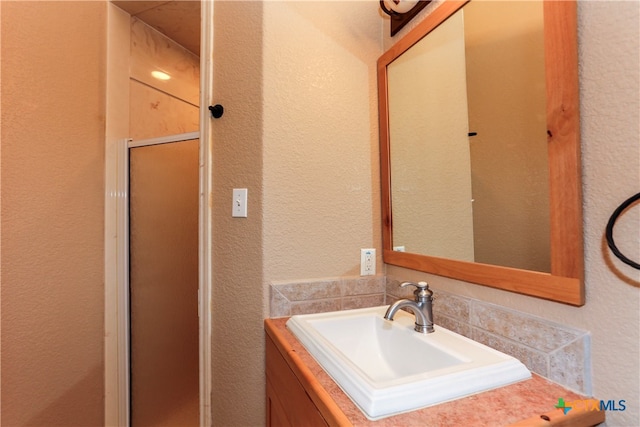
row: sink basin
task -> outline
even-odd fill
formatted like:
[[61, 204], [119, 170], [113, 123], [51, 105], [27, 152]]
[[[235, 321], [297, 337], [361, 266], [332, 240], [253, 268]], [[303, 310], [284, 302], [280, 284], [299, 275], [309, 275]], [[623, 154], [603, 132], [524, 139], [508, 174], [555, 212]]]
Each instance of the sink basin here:
[[393, 322], [383, 319], [387, 306], [325, 313], [292, 316], [287, 322], [287, 326], [308, 351], [370, 420], [374, 420], [456, 399], [530, 378], [530, 372], [521, 362], [514, 358], [441, 327], [435, 325], [435, 332], [427, 335], [414, 332], [414, 316], [400, 309]]

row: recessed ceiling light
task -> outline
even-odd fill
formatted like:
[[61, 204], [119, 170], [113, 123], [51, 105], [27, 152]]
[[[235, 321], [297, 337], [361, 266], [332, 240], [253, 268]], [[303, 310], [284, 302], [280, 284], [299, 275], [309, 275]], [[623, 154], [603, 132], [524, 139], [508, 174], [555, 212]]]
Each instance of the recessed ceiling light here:
[[154, 78], [161, 80], [168, 80], [172, 77], [170, 75], [161, 71], [152, 71], [151, 73]]

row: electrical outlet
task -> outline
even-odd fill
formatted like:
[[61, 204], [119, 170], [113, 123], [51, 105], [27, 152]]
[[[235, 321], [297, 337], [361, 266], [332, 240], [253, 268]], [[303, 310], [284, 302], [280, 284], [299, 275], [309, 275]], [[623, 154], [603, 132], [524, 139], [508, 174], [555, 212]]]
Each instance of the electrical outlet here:
[[368, 249], [361, 249], [361, 276], [372, 275], [376, 275], [376, 249], [372, 248]]

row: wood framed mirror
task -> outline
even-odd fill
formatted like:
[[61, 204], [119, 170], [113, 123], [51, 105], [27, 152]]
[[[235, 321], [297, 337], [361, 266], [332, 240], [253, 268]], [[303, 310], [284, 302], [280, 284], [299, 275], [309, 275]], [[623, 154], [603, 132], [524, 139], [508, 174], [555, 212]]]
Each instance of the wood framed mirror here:
[[[583, 277], [584, 268], [580, 156], [576, 1], [493, 2], [446, 0], [378, 59], [378, 73], [382, 206], [383, 258], [385, 263], [411, 269], [577, 306], [585, 304]], [[542, 267], [487, 261], [474, 253], [478, 238], [466, 237], [466, 243], [457, 244], [462, 250], [459, 255], [449, 255], [448, 249], [416, 249], [415, 241], [405, 247], [405, 241], [394, 241], [394, 227], [405, 235], [419, 235], [426, 224], [431, 226], [428, 237], [442, 231], [445, 240], [469, 233], [460, 230], [479, 228], [472, 211], [476, 208], [477, 186], [469, 177], [461, 200], [469, 199], [464, 208], [449, 212], [438, 204], [443, 198], [434, 196], [423, 188], [409, 190], [409, 203], [421, 210], [419, 200], [434, 207], [433, 212], [444, 211], [444, 217], [456, 218], [445, 224], [431, 224], [432, 218], [427, 216], [413, 223], [405, 224], [412, 215], [399, 212], [402, 204], [398, 182], [410, 182], [413, 169], [401, 163], [397, 154], [407, 148], [403, 135], [415, 135], [425, 123], [434, 124], [454, 121], [454, 133], [463, 135], [463, 143], [468, 151], [476, 132], [470, 125], [473, 121], [467, 104], [453, 113], [443, 106], [452, 98], [466, 98], [466, 86], [461, 92], [450, 82], [455, 79], [449, 69], [433, 68], [426, 77], [414, 71], [390, 74], [399, 64], [413, 62], [417, 49], [451, 51], [444, 42], [434, 41], [435, 47], [423, 47], [427, 40], [437, 40], [436, 31], [456, 20], [464, 22], [465, 7], [481, 3], [536, 3], [540, 6], [541, 85], [525, 81], [528, 90], [541, 94], [542, 149], [547, 163], [543, 168], [543, 176], [513, 180], [516, 184], [528, 181], [543, 182], [545, 189], [544, 201], [533, 202], [528, 198], [530, 218], [523, 226], [532, 235], [542, 235], [547, 247], [546, 262]], [[433, 106], [422, 106], [397, 113], [396, 100], [402, 92], [395, 88], [398, 81], [415, 80], [406, 84], [419, 99], [435, 98]], [[418, 166], [428, 170], [435, 161], [448, 167], [446, 174], [450, 174], [451, 153], [436, 155], [431, 147], [427, 152], [408, 152]], [[434, 176], [419, 178], [433, 183], [444, 181], [448, 201], [454, 198], [451, 183], [458, 178], [442, 177], [443, 171]], [[438, 78], [435, 74], [444, 74], [446, 80], [436, 85], [446, 96], [428, 91], [420, 93], [420, 83]], [[421, 137], [422, 141], [433, 140], [440, 146], [454, 145], [445, 132], [436, 138], [431, 134]], [[524, 102], [529, 96], [510, 96], [506, 109], [518, 109], [516, 102]], [[503, 243], [504, 252], [523, 253], [527, 259], [526, 249]], [[543, 217], [544, 231], [532, 229], [531, 218]], [[504, 52], [501, 56], [528, 57], [524, 50], [516, 50], [512, 55]], [[457, 219], [458, 210], [466, 210], [467, 226], [460, 225], [465, 221]], [[509, 144], [494, 158], [508, 155], [512, 148]], [[456, 114], [466, 116], [460, 122], [450, 119]], [[510, 213], [503, 207], [493, 207], [494, 212]], [[463, 53], [465, 46], [463, 27], [461, 36]], [[493, 24], [485, 23], [484, 28], [496, 28]], [[466, 65], [466, 76], [474, 75]], [[521, 112], [519, 117], [536, 115]], [[409, 170], [403, 177], [398, 171]], [[526, 153], [520, 157], [531, 157]]]

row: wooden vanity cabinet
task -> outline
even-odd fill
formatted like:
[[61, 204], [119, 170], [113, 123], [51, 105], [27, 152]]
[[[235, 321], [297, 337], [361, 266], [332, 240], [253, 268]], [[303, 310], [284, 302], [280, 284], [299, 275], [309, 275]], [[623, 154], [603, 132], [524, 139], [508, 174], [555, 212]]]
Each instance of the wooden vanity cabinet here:
[[[284, 319], [265, 319], [266, 343], [266, 394], [267, 398], [266, 423], [267, 427], [281, 427], [285, 426], [300, 427], [318, 427], [322, 426], [339, 427], [345, 427], [354, 425], [340, 408], [330, 394], [302, 360], [300, 356], [285, 336], [289, 334], [284, 325]], [[289, 340], [296, 340], [289, 336]]]
[[[304, 348], [286, 328], [286, 319], [265, 319], [266, 345], [266, 426], [271, 427], [313, 427], [328, 426], [332, 427], [400, 425], [442, 425], [457, 426], [468, 425], [524, 427], [580, 427], [595, 426], [605, 421], [605, 411], [596, 410], [600, 401], [570, 391], [537, 375], [533, 375], [531, 379], [449, 402], [392, 416], [382, 421], [367, 420], [363, 415], [316, 363]], [[566, 413], [554, 407], [559, 397], [579, 404]]]
[[271, 338], [267, 335], [266, 342], [266, 386], [267, 406], [266, 410], [267, 418], [266, 423], [267, 427], [301, 426], [318, 427], [325, 427], [329, 425], [317, 408], [292, 370], [291, 370]]

